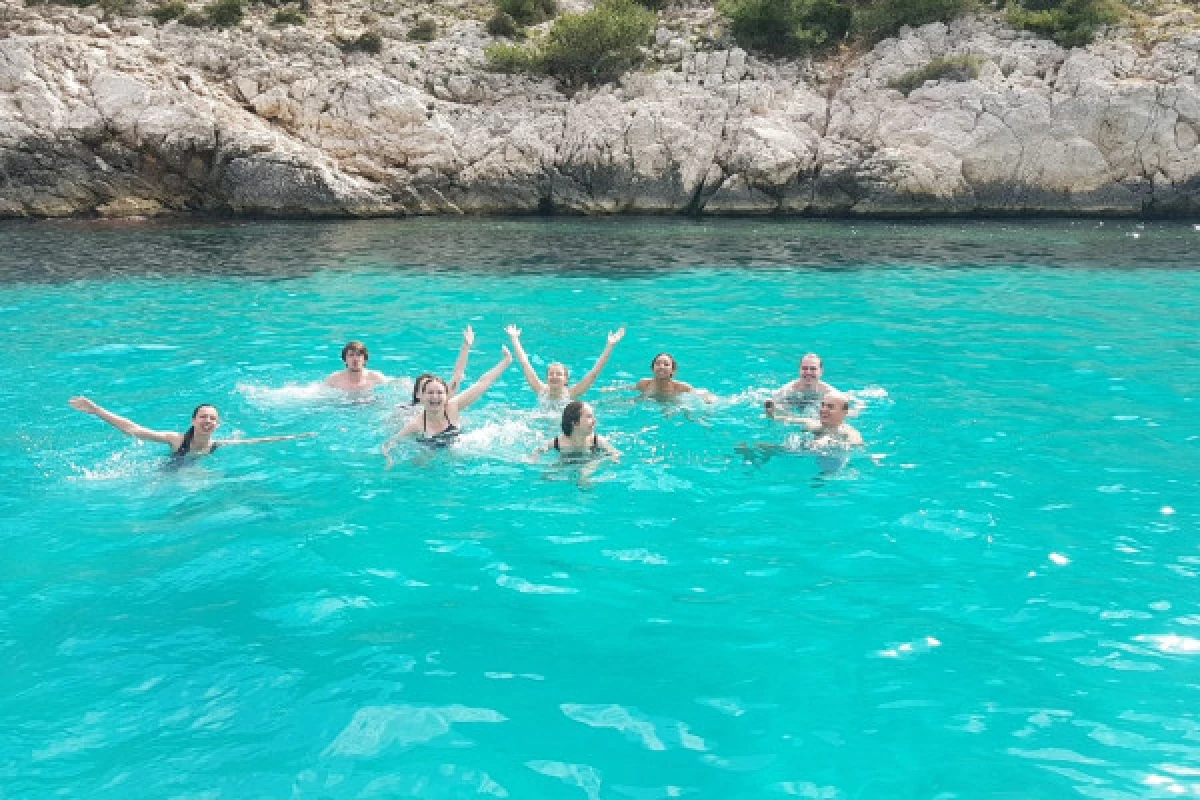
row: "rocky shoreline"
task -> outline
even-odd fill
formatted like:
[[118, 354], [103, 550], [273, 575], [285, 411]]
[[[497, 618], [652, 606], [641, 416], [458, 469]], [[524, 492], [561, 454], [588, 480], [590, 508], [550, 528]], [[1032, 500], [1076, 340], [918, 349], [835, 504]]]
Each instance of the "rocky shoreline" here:
[[[10, 7], [0, 14], [0, 217], [136, 216], [180, 213], [355, 217], [418, 214], [574, 213], [749, 214], [880, 216], [1064, 214], [1143, 216], [1190, 215], [1200, 211], [1200, 37], [1189, 18], [1152, 42], [1115, 30], [1086, 48], [1069, 50], [1009, 29], [996, 17], [974, 16], [903, 32], [866, 53], [842, 55], [823, 62], [767, 62], [694, 32], [705, 24], [704, 10], [661, 24], [647, 66], [612, 86], [566, 93], [551, 80], [486, 72], [482, 50], [493, 40], [469, 13], [449, 19], [440, 38], [425, 44], [404, 39], [404, 16], [359, 15], [385, 36], [382, 54], [344, 53], [330, 39], [341, 23], [332, 11], [306, 27], [274, 29], [258, 18], [223, 32], [129, 17], [110, 19], [67, 7]], [[905, 95], [888, 84], [942, 56], [971, 56], [981, 67], [973, 80], [929, 82]]]

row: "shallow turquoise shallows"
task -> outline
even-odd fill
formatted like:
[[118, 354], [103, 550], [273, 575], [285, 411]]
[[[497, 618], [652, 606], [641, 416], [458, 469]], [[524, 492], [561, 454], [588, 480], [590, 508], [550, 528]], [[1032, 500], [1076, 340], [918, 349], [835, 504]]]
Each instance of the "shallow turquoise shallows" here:
[[[0, 227], [0, 414], [0, 798], [766, 798], [1198, 798], [1200, 793], [1200, 225], [1121, 222], [882, 223], [416, 219], [357, 223], [11, 224]], [[467, 382], [500, 359], [504, 325], [516, 322], [539, 369], [557, 359], [581, 377], [617, 326], [628, 328], [597, 388], [633, 383], [661, 350], [678, 357], [679, 378], [715, 392], [717, 403], [637, 401], [629, 392], [592, 392], [600, 428], [625, 455], [591, 474], [526, 455], [555, 431], [515, 366], [467, 413], [461, 443], [429, 460], [406, 448], [389, 471], [378, 448], [402, 420], [407, 379], [387, 386], [368, 403], [327, 396], [312, 385], [336, 369], [346, 340], [365, 340], [373, 367], [405, 379], [428, 369], [448, 374], [466, 323], [478, 333]], [[866, 402], [855, 420], [868, 445], [846, 463], [793, 450], [749, 464], [738, 446], [786, 442], [792, 430], [763, 418], [761, 404], [811, 350], [825, 357], [825, 379]], [[197, 403], [216, 403], [226, 437], [318, 431], [318, 438], [227, 450], [169, 470], [164, 446], [137, 443], [66, 403], [81, 393], [150, 427], [182, 431]]]

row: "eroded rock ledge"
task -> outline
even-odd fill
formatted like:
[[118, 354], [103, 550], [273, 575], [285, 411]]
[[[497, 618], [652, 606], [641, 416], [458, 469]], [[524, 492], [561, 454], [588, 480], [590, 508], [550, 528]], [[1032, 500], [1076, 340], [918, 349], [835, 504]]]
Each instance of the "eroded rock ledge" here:
[[[461, 20], [437, 41], [425, 45], [389, 38], [381, 56], [342, 54], [319, 29], [276, 30], [252, 23], [227, 33], [126, 19], [103, 22], [80, 11], [12, 9], [0, 47], [0, 216], [130, 215], [193, 211], [242, 214], [355, 216], [439, 213], [567, 212], [848, 214], [1093, 213], [1143, 216], [1200, 211], [1200, 36], [1180, 32], [1141, 52], [1118, 34], [1072, 52], [1009, 30], [995, 19], [975, 17], [905, 32], [861, 57], [817, 65], [761, 63], [738, 48], [703, 50], [660, 28], [654, 67], [626, 77], [621, 85], [565, 95], [551, 80], [492, 74], [480, 69], [488, 37], [477, 20]], [[905, 97], [887, 82], [942, 55], [972, 54], [983, 62], [977, 81], [929, 84]]]

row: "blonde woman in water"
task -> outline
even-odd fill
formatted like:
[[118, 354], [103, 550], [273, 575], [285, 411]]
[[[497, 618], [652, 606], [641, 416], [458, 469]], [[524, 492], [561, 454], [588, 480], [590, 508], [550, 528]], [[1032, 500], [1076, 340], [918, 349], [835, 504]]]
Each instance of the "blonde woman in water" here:
[[543, 403], [564, 403], [578, 399], [591, 388], [607, 364], [616, 345], [626, 335], [623, 327], [608, 334], [606, 346], [593, 367], [579, 382], [573, 385], [569, 385], [569, 372], [566, 366], [559, 362], [548, 364], [545, 381], [541, 380], [534, 369], [520, 341], [521, 329], [511, 324], [504, 329], [509, 335], [515, 353], [524, 373], [526, 380]]

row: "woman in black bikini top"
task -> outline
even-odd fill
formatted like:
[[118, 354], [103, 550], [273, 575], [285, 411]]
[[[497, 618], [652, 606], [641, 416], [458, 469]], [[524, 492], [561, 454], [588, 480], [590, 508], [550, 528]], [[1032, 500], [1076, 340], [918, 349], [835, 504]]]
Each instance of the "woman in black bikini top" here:
[[141, 440], [166, 444], [171, 448], [173, 457], [180, 458], [189, 455], [210, 455], [219, 447], [274, 442], [316, 436], [316, 433], [240, 439], [214, 440], [213, 435], [220, 423], [219, 413], [214, 405], [203, 404], [195, 408], [192, 417], [192, 425], [182, 434], [174, 432], [149, 429], [105, 409], [86, 397], [78, 396], [70, 399], [69, 403], [75, 409], [97, 417], [126, 434]]
[[580, 401], [573, 401], [564, 408], [561, 422], [562, 434], [558, 435], [550, 442], [535, 450], [535, 456], [553, 449], [565, 457], [589, 457], [606, 456], [616, 459], [621, 455], [605, 438], [596, 433], [596, 415], [590, 404]]
[[476, 383], [459, 394], [451, 397], [446, 382], [435, 376], [425, 381], [420, 392], [421, 411], [408, 420], [402, 429], [384, 444], [382, 450], [389, 467], [393, 465], [392, 450], [404, 439], [413, 438], [420, 443], [436, 448], [446, 447], [455, 440], [461, 431], [460, 413], [481, 397], [492, 385], [512, 362], [512, 356], [508, 348], [503, 347], [504, 355], [500, 362], [481, 376]]

